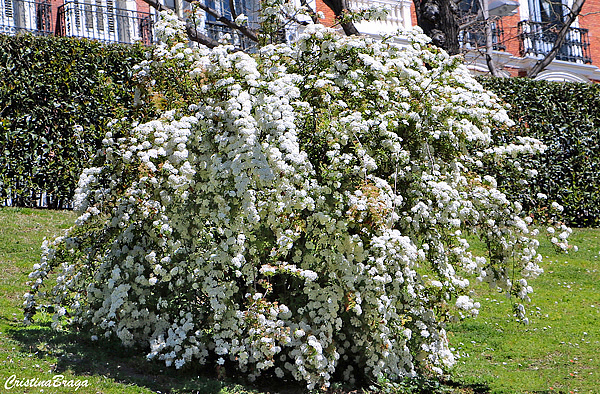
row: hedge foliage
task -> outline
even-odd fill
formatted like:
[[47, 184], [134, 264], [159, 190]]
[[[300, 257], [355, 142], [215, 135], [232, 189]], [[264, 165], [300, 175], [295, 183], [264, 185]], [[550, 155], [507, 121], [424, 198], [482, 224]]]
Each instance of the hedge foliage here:
[[146, 49], [141, 46], [104, 45], [96, 41], [26, 35], [11, 36], [0, 35], [0, 163], [0, 196], [3, 200], [11, 197], [13, 205], [31, 206], [42, 191], [51, 196], [49, 207], [61, 207], [72, 198], [79, 175], [89, 159], [101, 145], [107, 122], [115, 116], [132, 115], [134, 85], [131, 79], [132, 67], [144, 58]]
[[[12, 198], [14, 205], [31, 206], [42, 191], [51, 196], [48, 206], [61, 207], [72, 198], [78, 177], [88, 160], [99, 147], [109, 120], [115, 117], [132, 115], [136, 110], [133, 105], [132, 67], [145, 58], [146, 48], [135, 45], [104, 45], [96, 41], [27, 35], [11, 36], [0, 35], [0, 118], [0, 199]], [[600, 226], [600, 110], [600, 85], [544, 82], [518, 78], [506, 79], [483, 78], [479, 81], [512, 105], [511, 117], [526, 126], [496, 134], [497, 142], [505, 143], [518, 135], [534, 136], [550, 147], [544, 155], [524, 159], [540, 171], [536, 181], [527, 185], [511, 182], [512, 176], [507, 173], [497, 174], [504, 179], [504, 190], [530, 210], [540, 212], [531, 197], [541, 192], [565, 207], [565, 219], [573, 226]]]
[[525, 207], [538, 214], [543, 214], [539, 207], [534, 205], [531, 198], [541, 193], [564, 206], [564, 220], [573, 226], [600, 226], [600, 85], [535, 81], [521, 78], [503, 79], [480, 78], [484, 86], [497, 94], [512, 106], [510, 114], [513, 119], [520, 121], [522, 127], [515, 128], [510, 132], [496, 133], [497, 142], [504, 142], [514, 139], [512, 133], [534, 137], [543, 141], [549, 147], [544, 154], [524, 159], [522, 164], [531, 164], [539, 171], [536, 180], [527, 186], [510, 181], [510, 175], [506, 173], [499, 174], [508, 182], [503, 182], [505, 190], [514, 200], [521, 200]]

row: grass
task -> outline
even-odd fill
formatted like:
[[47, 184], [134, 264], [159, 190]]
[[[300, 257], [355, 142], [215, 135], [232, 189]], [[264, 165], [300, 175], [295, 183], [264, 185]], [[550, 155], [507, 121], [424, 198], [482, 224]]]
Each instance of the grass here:
[[[5, 382], [13, 375], [20, 379], [31, 379], [48, 380], [59, 374], [64, 375], [67, 381], [87, 380], [89, 387], [80, 387], [76, 393], [151, 393], [155, 392], [186, 393], [254, 393], [258, 391], [237, 384], [195, 375], [189, 372], [181, 372], [168, 369], [157, 363], [149, 363], [145, 360], [143, 351], [139, 349], [124, 349], [117, 344], [105, 343], [99, 348], [98, 344], [90, 341], [85, 333], [69, 332], [56, 332], [50, 328], [51, 318], [47, 315], [41, 314], [35, 325], [24, 327], [22, 323], [22, 296], [27, 290], [27, 275], [39, 258], [40, 246], [44, 238], [58, 235], [70, 226], [76, 216], [73, 212], [64, 211], [0, 208], [0, 269], [2, 273], [0, 281], [0, 392], [39, 393], [41, 389], [15, 387], [6, 391]], [[43, 393], [71, 393], [75, 391], [74, 387], [43, 388]]]
[[544, 242], [539, 252], [545, 257], [542, 265], [545, 270], [543, 275], [531, 282], [534, 288], [532, 302], [528, 305], [530, 325], [517, 324], [512, 314], [512, 300], [508, 300], [502, 295], [481, 287], [476, 292], [484, 300], [480, 318], [461, 322], [453, 327], [452, 345], [470, 357], [461, 359], [455, 373], [455, 378], [466, 382], [486, 383], [492, 393], [599, 393], [600, 387], [600, 229], [575, 229], [570, 243], [580, 246], [579, 251], [566, 254], [557, 254]]
[[[466, 320], [452, 326], [451, 345], [463, 355], [444, 391], [463, 394], [480, 393], [600, 393], [600, 245], [598, 229], [574, 230], [573, 243], [579, 245], [579, 253], [557, 254], [545, 243], [540, 251], [546, 257], [543, 264], [546, 272], [532, 283], [535, 291], [529, 309], [530, 324], [526, 326], [516, 323], [512, 315], [511, 300], [480, 286], [475, 290], [482, 302], [480, 318]], [[0, 208], [0, 336], [0, 392], [39, 393], [41, 388], [16, 387], [7, 391], [3, 385], [12, 374], [21, 379], [51, 380], [57, 374], [63, 374], [66, 380], [87, 380], [88, 386], [79, 388], [76, 393], [180, 393], [265, 394], [303, 392], [300, 388], [265, 385], [263, 381], [260, 389], [244, 383], [242, 379], [217, 378], [216, 371], [177, 371], [145, 360], [143, 349], [125, 349], [114, 343], [91, 342], [83, 332], [56, 332], [50, 329], [50, 317], [42, 314], [35, 325], [28, 327], [22, 325], [22, 296], [26, 291], [27, 274], [39, 257], [39, 249], [44, 237], [52, 237], [69, 227], [75, 217], [72, 212], [7, 208]], [[412, 384], [387, 385], [386, 393], [417, 392]], [[75, 388], [43, 388], [43, 393], [73, 393]], [[338, 388], [335, 393], [348, 392]]]

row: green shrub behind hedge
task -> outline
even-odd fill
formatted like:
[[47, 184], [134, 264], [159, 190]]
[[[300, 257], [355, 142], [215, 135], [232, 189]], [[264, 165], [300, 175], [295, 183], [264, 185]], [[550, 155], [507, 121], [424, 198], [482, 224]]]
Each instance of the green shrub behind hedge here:
[[[514, 133], [535, 137], [543, 141], [549, 147], [544, 155], [527, 159], [538, 172], [535, 183], [525, 186], [512, 183], [506, 174], [500, 174], [500, 178], [504, 178], [505, 191], [523, 202], [527, 208], [534, 209], [530, 197], [542, 192], [565, 207], [564, 219], [574, 226], [600, 226], [600, 85], [548, 82], [517, 78], [509, 79], [496, 79], [486, 78], [480, 80], [486, 88], [492, 90], [512, 106], [511, 116], [526, 127], [515, 128]], [[497, 132], [496, 138], [501, 141], [510, 141], [515, 136]]]
[[34, 204], [34, 200], [44, 191], [50, 196], [49, 207], [61, 207], [71, 198], [81, 171], [91, 156], [100, 146], [107, 122], [116, 115], [131, 115], [134, 85], [131, 79], [132, 67], [142, 59], [147, 49], [136, 45], [104, 45], [96, 41], [26, 35], [10, 36], [0, 35], [0, 141], [0, 195], [2, 199], [11, 198], [14, 205], [26, 206]]

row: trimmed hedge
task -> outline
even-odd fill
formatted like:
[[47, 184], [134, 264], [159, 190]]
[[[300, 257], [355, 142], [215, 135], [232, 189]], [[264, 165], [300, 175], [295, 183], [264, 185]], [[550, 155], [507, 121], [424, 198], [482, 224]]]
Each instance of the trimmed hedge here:
[[[136, 45], [105, 45], [96, 41], [26, 35], [10, 36], [0, 35], [0, 165], [0, 199], [12, 198], [12, 205], [31, 206], [43, 191], [50, 196], [48, 207], [62, 208], [72, 197], [79, 175], [92, 155], [100, 146], [108, 121], [116, 116], [141, 117], [133, 105], [135, 83], [132, 79], [133, 66], [145, 58], [148, 48]], [[510, 115], [523, 126], [495, 134], [498, 142], [511, 142], [516, 135], [534, 136], [549, 146], [545, 155], [523, 159], [523, 164], [539, 170], [536, 181], [526, 186], [511, 182], [510, 172], [498, 173], [505, 191], [531, 211], [542, 213], [530, 197], [542, 192], [565, 207], [564, 219], [573, 226], [600, 226], [600, 85], [545, 82], [519, 78], [504, 79], [481, 78], [480, 82], [513, 106]]]
[[101, 145], [107, 122], [115, 116], [132, 116], [134, 84], [131, 79], [133, 66], [143, 59], [147, 49], [137, 45], [104, 45], [95, 41], [68, 38], [40, 37], [26, 34], [15, 36], [0, 35], [0, 143], [0, 197], [4, 200], [11, 197], [13, 206], [31, 206], [43, 191], [50, 196], [48, 207], [62, 208], [72, 197], [79, 175], [89, 159]]
[[497, 133], [496, 138], [500, 141], [509, 142], [517, 135], [525, 135], [541, 139], [548, 147], [545, 154], [523, 160], [523, 165], [527, 164], [538, 171], [535, 181], [527, 186], [511, 183], [508, 173], [500, 173], [499, 178], [504, 178], [504, 189], [513, 199], [522, 201], [525, 207], [534, 213], [543, 214], [541, 210], [532, 203], [531, 197], [541, 193], [564, 206], [564, 220], [573, 226], [600, 226], [600, 85], [535, 81], [521, 78], [503, 79], [481, 78], [480, 81], [484, 86], [497, 94], [513, 107], [509, 113], [513, 119], [519, 121], [520, 125], [509, 132]]

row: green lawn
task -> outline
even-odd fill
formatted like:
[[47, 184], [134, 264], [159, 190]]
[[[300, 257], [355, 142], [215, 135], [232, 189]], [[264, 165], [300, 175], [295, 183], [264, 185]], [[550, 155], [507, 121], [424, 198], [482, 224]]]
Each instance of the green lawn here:
[[530, 324], [526, 327], [515, 322], [511, 310], [512, 301], [500, 294], [482, 288], [477, 292], [483, 300], [479, 319], [465, 321], [453, 327], [452, 345], [470, 356], [461, 360], [455, 374], [459, 380], [467, 382], [487, 383], [492, 393], [600, 393], [600, 229], [575, 229], [570, 242], [579, 246], [579, 251], [566, 254], [557, 254], [544, 242], [540, 251], [544, 257], [543, 266], [545, 273], [531, 283], [534, 288], [531, 303], [528, 307]]
[[[600, 229], [574, 230], [573, 243], [579, 245], [579, 253], [557, 254], [545, 245], [541, 251], [546, 258], [543, 264], [546, 273], [531, 283], [535, 289], [529, 309], [530, 324], [526, 326], [515, 323], [511, 310], [511, 300], [483, 288], [477, 290], [482, 302], [481, 317], [454, 325], [450, 338], [453, 346], [466, 356], [460, 359], [447, 390], [458, 393], [600, 393], [600, 258]], [[298, 392], [302, 390], [272, 388], [260, 390], [231, 382], [226, 378], [216, 379], [214, 370], [192, 372], [169, 369], [160, 364], [146, 362], [142, 349], [124, 349], [116, 344], [91, 342], [85, 333], [51, 331], [49, 316], [41, 315], [35, 325], [27, 327], [22, 326], [21, 297], [26, 291], [27, 274], [37, 259], [43, 238], [60, 234], [76, 218], [72, 212], [43, 210], [0, 208], [0, 334], [0, 392], [39, 393], [41, 388], [29, 389], [18, 386], [6, 391], [5, 382], [13, 375], [20, 379], [48, 380], [59, 374], [74, 382], [87, 380], [88, 387], [80, 387], [76, 393], [255, 393]], [[43, 388], [44, 393], [75, 393], [73, 387]]]
[[[64, 375], [66, 381], [87, 380], [88, 387], [81, 386], [76, 393], [149, 393], [156, 392], [187, 393], [191, 392], [206, 393], [249, 393], [255, 391], [233, 384], [228, 384], [204, 377], [200, 378], [190, 373], [171, 370], [158, 363], [148, 363], [141, 349], [124, 349], [116, 344], [98, 344], [90, 341], [89, 336], [81, 333], [57, 332], [51, 330], [49, 316], [40, 315], [35, 326], [23, 327], [22, 296], [27, 290], [27, 275], [39, 257], [40, 246], [44, 238], [58, 235], [70, 226], [76, 216], [73, 212], [64, 211], [0, 208], [0, 269], [2, 273], [0, 281], [0, 393], [40, 393], [40, 388], [30, 389], [16, 386], [7, 391], [4, 383], [14, 374], [19, 380], [30, 379], [48, 380], [59, 374]], [[43, 393], [74, 393], [75, 387], [43, 388]], [[12, 386], [9, 379], [8, 387]]]

